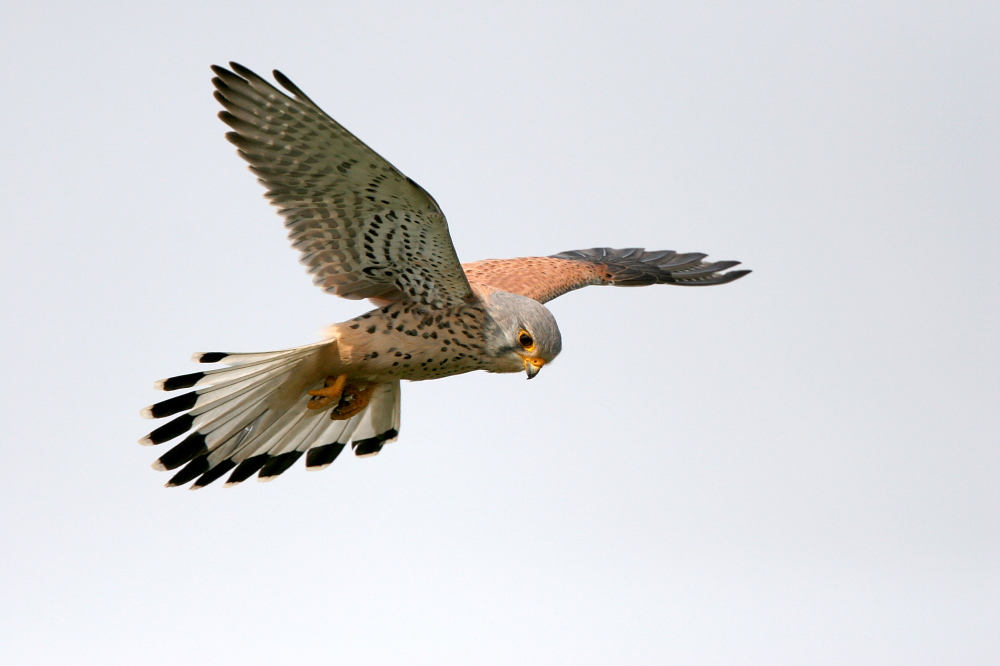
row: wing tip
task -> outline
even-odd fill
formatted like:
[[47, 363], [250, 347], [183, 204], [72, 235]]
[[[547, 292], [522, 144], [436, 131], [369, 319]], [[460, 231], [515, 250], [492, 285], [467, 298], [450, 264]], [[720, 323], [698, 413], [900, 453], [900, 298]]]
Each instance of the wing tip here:
[[747, 269], [722, 273], [742, 262], [728, 260], [708, 264], [702, 262], [709, 255], [699, 252], [680, 253], [668, 250], [656, 250], [648, 251], [643, 248], [624, 248], [597, 247], [588, 249], [564, 251], [549, 257], [571, 260], [605, 266], [607, 274], [604, 283], [616, 286], [644, 286], [654, 284], [670, 284], [682, 286], [708, 286], [729, 283], [753, 272]]
[[730, 282], [741, 278], [753, 272], [753, 270], [749, 269], [740, 269], [742, 270], [731, 271], [722, 275], [729, 277], [728, 281]]
[[277, 69], [272, 69], [272, 75], [279, 84], [294, 94], [298, 95], [302, 94], [300, 90], [287, 76]]
[[230, 61], [229, 65], [233, 73], [237, 74], [247, 80], [249, 80], [257, 75], [253, 71], [239, 63], [234, 61]]

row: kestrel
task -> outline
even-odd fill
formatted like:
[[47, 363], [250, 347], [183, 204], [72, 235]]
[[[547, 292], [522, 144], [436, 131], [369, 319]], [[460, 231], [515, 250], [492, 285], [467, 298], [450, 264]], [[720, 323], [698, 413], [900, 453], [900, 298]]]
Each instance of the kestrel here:
[[705, 254], [601, 248], [570, 251], [548, 256], [459, 263], [444, 216], [433, 197], [326, 114], [282, 73], [272, 74], [291, 97], [243, 66], [230, 62], [231, 70], [213, 65], [215, 97], [225, 109], [218, 116], [233, 130], [225, 134], [267, 191], [266, 196], [284, 218], [291, 242], [321, 290], [349, 299], [371, 299], [378, 308], [329, 328], [327, 340], [274, 353], [195, 353], [194, 361], [229, 366], [169, 378], [155, 383], [160, 390], [195, 389], [141, 410], [147, 419], [180, 415], [139, 440], [144, 445], [158, 445], [193, 430], [152, 465], [160, 471], [184, 467], [169, 480], [167, 487], [193, 482], [192, 489], [203, 487], [231, 471], [226, 486], [242, 482], [256, 473], [262, 482], [277, 477], [305, 453], [307, 469], [318, 470], [329, 466], [350, 441], [356, 456], [372, 456], [398, 437], [400, 421], [400, 380], [429, 380], [478, 370], [506, 373], [524, 371], [529, 379], [561, 352], [558, 324], [543, 302], [587, 285], [641, 286], [659, 284], [694, 286], [725, 284], [750, 272], [745, 270], [724, 272], [739, 261], [704, 262]]

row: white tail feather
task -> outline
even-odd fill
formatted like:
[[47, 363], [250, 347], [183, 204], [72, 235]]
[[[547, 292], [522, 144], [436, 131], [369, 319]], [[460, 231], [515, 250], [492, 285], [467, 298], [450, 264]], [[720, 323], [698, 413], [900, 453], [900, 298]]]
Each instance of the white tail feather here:
[[[285, 470], [299, 455], [318, 447], [327, 447], [310, 455], [314, 470], [326, 467], [347, 442], [354, 440], [358, 456], [375, 455], [385, 442], [394, 441], [399, 430], [400, 408], [399, 381], [376, 385], [367, 408], [347, 420], [331, 420], [329, 410], [312, 410], [307, 407], [310, 397], [306, 391], [323, 387], [327, 378], [342, 371], [334, 340], [276, 352], [244, 354], [207, 353], [195, 355], [196, 361], [224, 363], [231, 366], [159, 381], [160, 388], [192, 388], [196, 390], [144, 409], [143, 415], [160, 417], [187, 410], [177, 423], [188, 421], [191, 433], [153, 465], [161, 470], [187, 464], [168, 485], [181, 485], [205, 474], [193, 487], [211, 482], [225, 471], [236, 468], [228, 484], [237, 483], [259, 469], [259, 480], [270, 480]], [[143, 439], [149, 443], [169, 439], [185, 429], [168, 425]]]
[[[276, 359], [302, 355], [316, 349], [330, 344], [332, 340], [324, 340], [319, 342], [278, 351], [250, 353], [227, 353], [218, 362], [231, 366], [243, 366], [272, 361]], [[199, 363], [211, 353], [200, 352], [192, 355], [192, 360]]]
[[267, 381], [291, 371], [286, 362], [266, 367], [244, 377], [239, 377], [227, 382], [208, 385], [196, 391], [199, 396], [198, 401], [193, 411], [198, 409], [205, 403], [243, 392], [246, 388], [257, 387]]
[[363, 413], [354, 416], [349, 419], [336, 421], [331, 419], [320, 431], [316, 433], [314, 441], [310, 444], [306, 441], [301, 442], [295, 450], [304, 451], [316, 445], [322, 445], [336, 443], [344, 444], [348, 443], [354, 434], [363, 416]]
[[364, 413], [363, 417], [355, 433], [355, 439], [367, 439], [393, 429], [396, 409], [396, 396], [399, 392], [399, 382], [380, 384], [373, 393], [368, 408]]

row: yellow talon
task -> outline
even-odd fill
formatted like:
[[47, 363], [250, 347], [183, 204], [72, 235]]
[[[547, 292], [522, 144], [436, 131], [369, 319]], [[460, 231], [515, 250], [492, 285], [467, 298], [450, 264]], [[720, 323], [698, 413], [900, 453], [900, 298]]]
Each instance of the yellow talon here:
[[326, 408], [333, 405], [330, 416], [334, 420], [345, 420], [361, 412], [368, 404], [377, 384], [355, 380], [348, 383], [346, 374], [342, 374], [336, 377], [328, 377], [324, 388], [307, 391], [308, 395], [312, 396], [307, 404], [307, 409], [316, 410]]
[[313, 396], [307, 404], [307, 408], [312, 409], [321, 409], [333, 403], [339, 403], [344, 391], [347, 379], [347, 374], [341, 374], [335, 378], [327, 377], [325, 388], [307, 391], [308, 395]]
[[348, 385], [345, 389], [340, 402], [331, 412], [330, 418], [333, 420], [346, 420], [359, 413], [368, 406], [376, 385], [375, 383], [371, 383], [360, 382]]

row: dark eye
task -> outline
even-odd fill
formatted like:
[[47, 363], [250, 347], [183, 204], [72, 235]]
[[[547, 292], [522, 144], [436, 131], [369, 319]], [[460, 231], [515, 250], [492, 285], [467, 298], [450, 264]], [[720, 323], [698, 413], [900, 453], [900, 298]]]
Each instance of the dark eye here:
[[532, 337], [525, 331], [521, 330], [518, 337], [518, 341], [524, 349], [530, 351], [534, 346], [534, 341]]

